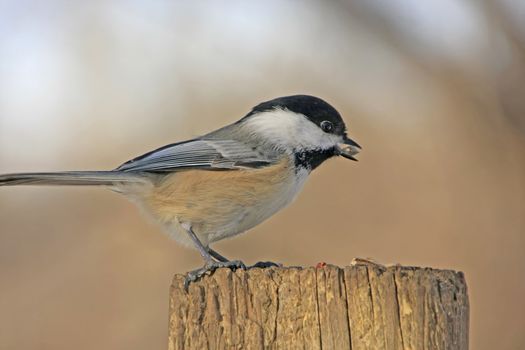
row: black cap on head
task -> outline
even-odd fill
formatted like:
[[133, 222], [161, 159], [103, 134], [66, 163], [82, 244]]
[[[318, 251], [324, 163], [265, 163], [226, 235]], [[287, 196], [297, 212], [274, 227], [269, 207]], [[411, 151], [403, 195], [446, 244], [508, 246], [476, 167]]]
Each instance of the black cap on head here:
[[335, 108], [320, 98], [308, 95], [293, 95], [291, 96], [280, 97], [269, 101], [263, 102], [253, 108], [251, 112], [245, 117], [247, 117], [255, 113], [267, 111], [278, 108], [287, 110], [304, 115], [311, 121], [317, 125], [320, 126], [323, 121], [328, 121], [332, 123], [334, 127], [332, 133], [342, 135], [345, 133], [346, 129], [345, 125], [340, 115]]

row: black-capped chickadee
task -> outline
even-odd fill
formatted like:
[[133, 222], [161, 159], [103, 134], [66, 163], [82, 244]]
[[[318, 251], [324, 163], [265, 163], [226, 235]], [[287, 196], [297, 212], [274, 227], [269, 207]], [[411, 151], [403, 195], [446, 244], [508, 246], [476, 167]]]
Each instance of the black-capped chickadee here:
[[331, 105], [319, 98], [306, 95], [293, 95], [274, 99], [257, 105], [239, 121], [197, 138], [165, 146], [128, 161], [113, 171], [84, 171], [41, 173], [24, 173], [0, 175], [0, 186], [19, 185], [92, 185], [105, 186], [128, 197], [164, 227], [171, 237], [183, 244], [193, 246], [197, 249], [205, 261], [204, 267], [189, 274], [188, 281], [195, 280], [208, 271], [224, 266], [233, 268], [244, 267], [240, 261], [229, 261], [209, 247], [211, 243], [242, 233], [259, 224], [292, 202], [303, 186], [310, 172], [326, 160], [335, 156], [341, 156], [354, 160], [361, 147], [347, 136], [346, 127], [339, 113]]

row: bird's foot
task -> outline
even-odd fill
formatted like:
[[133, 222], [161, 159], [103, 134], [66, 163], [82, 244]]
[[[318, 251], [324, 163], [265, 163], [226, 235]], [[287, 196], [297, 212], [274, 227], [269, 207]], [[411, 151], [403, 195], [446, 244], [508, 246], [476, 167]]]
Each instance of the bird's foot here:
[[245, 264], [241, 261], [238, 260], [222, 262], [213, 260], [209, 261], [201, 268], [188, 272], [186, 276], [184, 286], [186, 291], [188, 290], [190, 283], [194, 282], [198, 280], [209, 272], [213, 273], [216, 269], [225, 267], [230, 269], [234, 271], [238, 269], [246, 269]]
[[275, 263], [270, 261], [260, 261], [262, 262], [257, 262], [257, 263], [248, 267], [248, 269], [257, 268], [261, 268], [278, 267], [283, 267], [283, 264], [279, 263]]

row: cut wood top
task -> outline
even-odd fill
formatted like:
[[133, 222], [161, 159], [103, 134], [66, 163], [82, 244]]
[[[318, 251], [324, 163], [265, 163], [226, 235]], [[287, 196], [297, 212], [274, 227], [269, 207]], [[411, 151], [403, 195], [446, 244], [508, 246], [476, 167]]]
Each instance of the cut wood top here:
[[386, 268], [376, 264], [359, 264], [342, 268], [330, 265], [317, 268], [289, 267], [232, 271], [228, 269], [220, 269], [193, 284], [185, 292], [183, 275], [175, 275], [170, 293], [169, 349], [361, 349], [467, 349], [469, 307], [465, 278], [461, 272], [412, 267], [394, 266]]

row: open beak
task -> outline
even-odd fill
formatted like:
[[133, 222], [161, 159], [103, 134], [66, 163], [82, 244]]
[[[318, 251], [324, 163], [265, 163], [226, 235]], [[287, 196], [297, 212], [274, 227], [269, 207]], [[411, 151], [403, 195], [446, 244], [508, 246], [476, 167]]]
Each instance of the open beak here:
[[345, 157], [345, 158], [357, 161], [357, 160], [354, 156], [361, 151], [361, 146], [354, 141], [349, 138], [345, 135], [344, 138], [344, 142], [337, 145], [338, 155]]

